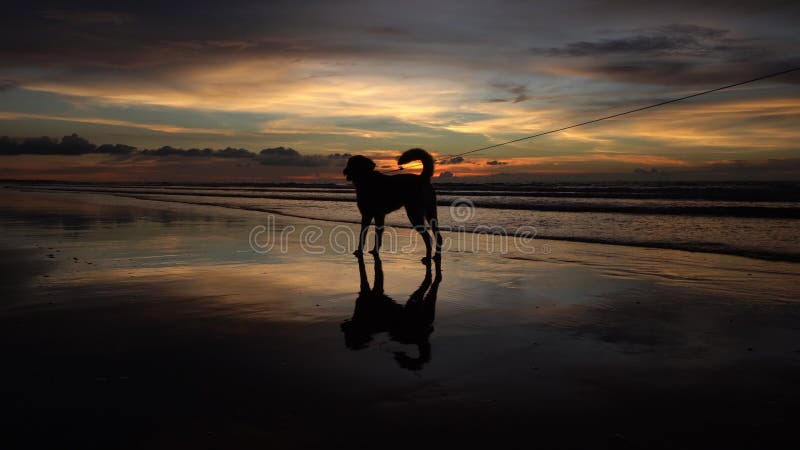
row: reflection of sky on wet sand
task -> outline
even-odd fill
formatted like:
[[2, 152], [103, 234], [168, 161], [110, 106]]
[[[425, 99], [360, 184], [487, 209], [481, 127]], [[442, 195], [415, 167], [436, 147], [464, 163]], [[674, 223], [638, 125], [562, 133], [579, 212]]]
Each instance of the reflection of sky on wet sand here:
[[[349, 350], [339, 325], [352, 316], [360, 284], [357, 262], [351, 255], [306, 255], [293, 242], [286, 254], [256, 254], [248, 247], [249, 228], [265, 222], [262, 214], [109, 197], [11, 194], [0, 199], [5, 271], [3, 314], [11, 321], [65, 315], [64, 327], [33, 338], [22, 328], [6, 328], [6, 333], [21, 333], [35, 341], [64, 333], [61, 354], [91, 352], [69, 347], [70, 341], [105, 349], [103, 341], [116, 342], [123, 369], [151, 377], [150, 369], [128, 363], [129, 355], [136, 354], [140, 365], [159, 352], [185, 352], [184, 345], [208, 361], [225, 360], [232, 377], [254, 376], [257, 389], [277, 389], [301, 382], [323, 398], [343, 395], [362, 405], [366, 414], [392, 414], [424, 405], [422, 415], [432, 420], [450, 411], [477, 407], [494, 418], [509, 415], [566, 417], [598, 410], [620, 414], [619, 405], [641, 404], [640, 398], [659, 398], [654, 407], [679, 408], [681, 397], [695, 403], [709, 395], [726, 395], [748, 408], [760, 406], [742, 392], [758, 392], [758, 398], [775, 399], [788, 408], [798, 396], [792, 380], [800, 369], [800, 313], [790, 292], [799, 279], [797, 265], [704, 254], [556, 242], [550, 255], [446, 253], [431, 340], [431, 360], [413, 375], [396, 364], [393, 355], [403, 351], [414, 357], [417, 348], [395, 341], [386, 333], [376, 333], [365, 349]], [[417, 254], [385, 254], [383, 260], [386, 295], [403, 305], [426, 275]], [[250, 396], [262, 408], [274, 399]], [[197, 363], [182, 356], [176, 360], [190, 369]], [[367, 256], [367, 273], [371, 282], [375, 267]], [[279, 408], [302, 408], [296, 398]], [[103, 334], [83, 330], [107, 326]], [[103, 352], [94, 357], [102, 362], [109, 356]], [[310, 401], [307, 412], [320, 406]]]
[[[14, 194], [4, 197], [4, 246], [33, 249], [48, 269], [47, 277], [36, 277], [36, 286], [69, 303], [69, 289], [113, 293], [116, 298], [128, 292], [172, 298], [183, 297], [198, 299], [193, 307], [243, 318], [294, 322], [336, 320], [348, 316], [359, 285], [356, 262], [347, 254], [308, 255], [293, 240], [287, 253], [256, 254], [248, 247], [249, 228], [264, 222], [261, 214], [88, 195], [79, 202], [63, 194]], [[586, 333], [585, 326], [604, 326], [595, 317], [635, 314], [627, 309], [644, 304], [651, 307], [731, 309], [738, 310], [762, 303], [776, 309], [793, 300], [793, 289], [800, 273], [793, 263], [775, 263], [715, 255], [558, 242], [550, 255], [526, 255], [513, 251], [507, 256], [453, 252], [446, 256], [438, 303], [437, 335], [488, 334], [503, 332], [502, 327], [536, 324]], [[385, 291], [398, 301], [405, 301], [425, 275], [414, 254], [384, 255]], [[643, 313], [634, 326], [646, 321], [658, 319]]]

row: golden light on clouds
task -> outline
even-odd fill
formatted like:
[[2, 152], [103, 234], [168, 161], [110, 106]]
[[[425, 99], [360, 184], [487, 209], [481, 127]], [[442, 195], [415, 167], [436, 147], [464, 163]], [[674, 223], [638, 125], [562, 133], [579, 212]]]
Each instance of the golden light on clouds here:
[[[193, 161], [189, 166], [206, 176], [215, 164], [226, 177], [335, 177], [336, 169], [304, 160], [336, 153], [363, 153], [381, 159], [380, 165], [395, 167], [393, 158], [407, 148], [422, 147], [440, 155], [457, 154], [715, 87], [791, 66], [793, 48], [781, 36], [792, 33], [776, 11], [769, 27], [738, 11], [715, 16], [713, 22], [675, 10], [653, 19], [649, 6], [640, 27], [632, 27], [627, 15], [590, 16], [554, 11], [546, 18], [524, 1], [480, 13], [460, 6], [446, 13], [436, 7], [426, 17], [396, 13], [406, 7], [364, 8], [361, 4], [342, 2], [334, 6], [317, 4], [294, 7], [201, 5], [208, 13], [177, 24], [171, 14], [127, 4], [104, 11], [77, 10], [69, 5], [34, 12], [9, 24], [15, 37], [14, 48], [7, 48], [0, 74], [0, 134], [14, 137], [79, 135], [97, 144], [125, 144], [143, 148], [246, 148], [256, 153], [263, 148], [292, 147], [302, 155], [284, 171], [253, 161]], [[641, 168], [701, 166], [724, 160], [762, 161], [777, 158], [798, 158], [800, 95], [796, 78], [784, 77], [641, 113], [510, 145], [469, 156], [465, 162], [440, 168], [457, 176], [544, 172], [629, 173]], [[16, 173], [10, 160], [0, 163], [6, 174]], [[107, 166], [132, 164], [119, 158]]]
[[[343, 135], [366, 139], [393, 138], [412, 142], [419, 137], [434, 137], [441, 132], [481, 136], [491, 142], [501, 141], [510, 136], [529, 134], [567, 125], [566, 121], [593, 118], [584, 112], [578, 117], [571, 116], [567, 107], [532, 99], [524, 103], [497, 103], [474, 97], [476, 87], [471, 80], [442, 79], [376, 73], [347, 73], [322, 61], [301, 61], [270, 60], [245, 62], [229, 65], [195, 67], [164, 76], [168, 82], [160, 83], [127, 81], [123, 84], [115, 82], [51, 81], [26, 84], [25, 88], [105, 102], [216, 111], [277, 113], [285, 117], [265, 121], [252, 130], [234, 130], [222, 128], [201, 128], [89, 117], [7, 112], [0, 113], [0, 119], [42, 119], [125, 126], [169, 133], [191, 133], [233, 135], [244, 133], [302, 135]], [[658, 112], [648, 112], [604, 123], [602, 127], [595, 126], [559, 133], [558, 140], [579, 142], [612, 152], [621, 139], [643, 139], [668, 148], [687, 146], [702, 147], [749, 146], [753, 148], [771, 148], [785, 146], [788, 140], [800, 138], [800, 133], [781, 124], [749, 124], [745, 133], [740, 122], [755, 118], [796, 117], [800, 111], [800, 97], [716, 101], [700, 104], [672, 105]], [[356, 122], [369, 118], [386, 118], [394, 122], [395, 127], [357, 126]], [[412, 126], [414, 130], [403, 130], [402, 124]], [[335, 123], [350, 120], [350, 125]]]

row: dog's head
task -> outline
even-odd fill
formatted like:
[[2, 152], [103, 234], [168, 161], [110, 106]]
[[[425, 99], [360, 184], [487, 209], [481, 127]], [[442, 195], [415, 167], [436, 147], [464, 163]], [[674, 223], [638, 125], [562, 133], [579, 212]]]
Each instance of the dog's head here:
[[370, 173], [375, 169], [376, 165], [372, 160], [364, 156], [358, 155], [349, 158], [346, 168], [342, 171], [348, 181], [351, 181]]

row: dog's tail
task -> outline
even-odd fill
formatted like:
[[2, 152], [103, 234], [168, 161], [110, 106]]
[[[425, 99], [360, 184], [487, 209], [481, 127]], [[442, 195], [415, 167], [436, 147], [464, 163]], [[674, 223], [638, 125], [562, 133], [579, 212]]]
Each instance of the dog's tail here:
[[402, 165], [414, 161], [421, 161], [423, 165], [423, 169], [420, 176], [430, 179], [433, 175], [435, 162], [432, 156], [426, 151], [420, 148], [414, 148], [404, 152], [398, 159], [398, 164]]

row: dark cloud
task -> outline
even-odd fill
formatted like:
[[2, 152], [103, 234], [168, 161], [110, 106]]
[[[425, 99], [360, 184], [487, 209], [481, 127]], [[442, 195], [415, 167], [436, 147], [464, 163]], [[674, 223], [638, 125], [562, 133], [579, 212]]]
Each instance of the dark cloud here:
[[535, 53], [541, 53], [552, 56], [591, 56], [614, 55], [643, 55], [675, 54], [697, 56], [703, 56], [714, 53], [726, 52], [734, 50], [739, 51], [750, 48], [744, 45], [744, 41], [737, 41], [726, 37], [728, 30], [711, 28], [688, 24], [673, 24], [651, 30], [640, 30], [640, 34], [611, 39], [604, 39], [596, 41], [581, 41], [569, 43], [562, 47], [542, 49], [537, 48], [531, 49]]
[[[625, 36], [588, 41], [571, 42], [559, 47], [532, 49], [532, 53], [559, 58], [564, 61], [564, 66], [575, 72], [595, 77], [602, 77], [624, 82], [669, 85], [691, 85], [722, 82], [750, 78], [800, 65], [800, 59], [785, 56], [756, 39], [733, 38], [729, 30], [688, 24], [672, 24], [655, 28], [634, 30]], [[796, 83], [800, 81], [800, 77], [785, 76], [774, 80], [782, 82]]]
[[517, 103], [525, 101], [531, 98], [527, 93], [527, 86], [519, 84], [496, 83], [491, 86], [496, 88], [501, 89], [507, 92], [513, 96], [509, 99], [490, 99], [489, 102], [500, 102], [509, 101], [513, 103]]
[[328, 155], [304, 155], [291, 148], [283, 147], [267, 148], [256, 154], [246, 149], [230, 147], [218, 150], [208, 148], [202, 149], [193, 148], [187, 149], [165, 146], [154, 149], [144, 149], [140, 150], [132, 146], [121, 144], [105, 144], [98, 146], [76, 134], [72, 134], [59, 140], [51, 137], [40, 137], [16, 139], [5, 136], [0, 137], [0, 156], [17, 155], [70, 155], [105, 154], [129, 157], [141, 156], [146, 157], [162, 157], [221, 158], [240, 159], [256, 161], [264, 165], [309, 167], [316, 166], [326, 166], [340, 164], [352, 155], [348, 153], [336, 153]]
[[136, 147], [131, 146], [122, 144], [102, 144], [96, 148], [96, 152], [106, 154], [121, 155], [125, 155], [130, 154], [136, 151]]
[[[224, 3], [198, 0], [189, 9], [179, 3], [142, 1], [138, 2], [54, 1], [36, 4], [11, 1], [0, 18], [0, 56], [9, 69], [45, 69], [26, 73], [23, 86], [43, 81], [104, 80], [156, 81], [159, 85], [194, 66], [278, 57], [293, 60], [300, 58], [326, 58], [337, 64], [347, 64], [347, 57], [387, 61], [407, 60], [414, 65], [423, 63], [485, 69], [490, 64], [501, 61], [500, 70], [529, 72], [529, 58], [520, 58], [518, 54], [531, 46], [531, 29], [537, 23], [545, 41], [561, 34], [552, 30], [569, 29], [589, 33], [602, 26], [618, 30], [620, 23], [655, 23], [652, 12], [656, 8], [679, 10], [673, 3], [643, 6], [635, 2], [579, 0], [566, 15], [559, 6], [520, 2], [504, 2], [501, 8], [475, 4], [466, 9], [460, 2], [446, 1], [426, 6], [423, 16], [414, 2], [371, 2], [368, 8], [360, 1], [329, 2], [317, 0], [302, 2], [278, 0], [265, 3], [233, 0]], [[763, 7], [745, 2], [714, 2], [682, 8], [689, 12], [699, 7], [708, 12], [712, 3], [726, 19], [714, 15], [712, 20], [734, 30], [681, 24], [630, 31], [624, 36], [595, 40], [587, 38], [560, 46], [535, 48], [534, 54], [571, 58], [575, 56], [612, 57], [647, 55], [725, 55], [725, 59], [751, 60], [749, 51], [759, 50], [755, 41], [735, 39], [738, 24], [753, 37], [763, 33], [768, 19], [750, 20], [748, 15], [758, 11], [769, 18], [786, 10], [797, 11], [791, 2], [771, 2]], [[626, 66], [628, 61], [605, 61], [589, 61], [580, 68], [603, 75], [602, 66]], [[530, 98], [522, 86], [507, 99], [493, 94], [491, 101], [522, 102]], [[597, 24], [596, 10], [629, 13]], [[665, 15], [664, 21], [679, 21], [693, 16], [689, 13]]]
[[495, 160], [490, 161], [486, 162], [487, 165], [496, 166], [505, 165], [509, 164], [507, 162]]
[[58, 147], [58, 141], [55, 140], [49, 137], [32, 138], [27, 138], [18, 143], [7, 139], [4, 150], [8, 152], [3, 154], [59, 154]]
[[444, 171], [439, 174], [439, 178], [445, 179], [450, 178], [454, 178], [455, 176], [456, 175], [452, 172], [448, 171]]
[[443, 165], [454, 164], [459, 164], [464, 162], [464, 158], [460, 156], [444, 159], [439, 161], [439, 164]]
[[[696, 61], [682, 60], [644, 60], [640, 59], [612, 60], [598, 64], [591, 64], [577, 70], [587, 76], [608, 78], [617, 81], [641, 84], [676, 85], [713, 85], [741, 81], [800, 66], [800, 57], [793, 60], [785, 59], [773, 59], [750, 63], [722, 62], [711, 64]], [[800, 75], [794, 73], [774, 78], [770, 81], [782, 83], [800, 84]]]
[[213, 153], [213, 149], [186, 149], [174, 148], [170, 146], [163, 146], [156, 149], [144, 149], [139, 153], [143, 155], [164, 157], [169, 156], [209, 156]]
[[255, 158], [254, 153], [242, 148], [233, 148], [229, 147], [221, 150], [216, 150], [208, 148], [202, 149], [195, 149], [197, 148], [188, 149], [174, 148], [170, 146], [164, 146], [157, 149], [146, 149], [139, 152], [141, 155], [156, 156], [174, 156], [197, 157], [213, 157], [236, 158]]
[[660, 61], [654, 60], [648, 61], [634, 60], [614, 61], [591, 66], [591, 72], [619, 80], [634, 82], [658, 82], [664, 84], [698, 83], [702, 80], [718, 81], [726, 78], [717, 78], [716, 74], [709, 74], [700, 78], [696, 72], [694, 64], [683, 61]]
[[96, 152], [96, 146], [87, 140], [80, 137], [75, 133], [69, 136], [65, 136], [60, 140], [48, 137], [36, 137], [26, 138], [19, 141], [5, 136], [0, 139], [0, 155], [19, 155], [23, 154], [38, 155], [77, 155]]
[[260, 163], [264, 165], [305, 167], [328, 166], [342, 163], [352, 155], [348, 153], [336, 153], [328, 155], [304, 155], [292, 148], [282, 147], [268, 148], [260, 151], [257, 158]]
[[106, 154], [127, 155], [136, 151], [135, 147], [118, 144], [104, 144], [99, 147], [76, 134], [72, 134], [59, 139], [48, 137], [32, 137], [21, 139], [16, 139], [5, 136], [0, 137], [0, 156], [5, 155], [72, 155], [95, 154]]
[[282, 147], [267, 148], [260, 151], [259, 156], [259, 161], [265, 165], [311, 165], [309, 164], [303, 164], [304, 160], [303, 156], [297, 151], [291, 148], [280, 146]]
[[227, 147], [227, 148], [213, 152], [213, 156], [231, 158], [248, 158], [252, 157], [253, 153], [246, 149], [242, 148], [237, 148]]
[[342, 2], [338, 4], [317, 0], [300, 3], [289, 0], [276, 0], [264, 3], [238, 0], [221, 3], [208, 0], [196, 0], [189, 9], [184, 5], [144, 0], [140, 2], [47, 2], [46, 6], [12, 1], [0, 19], [0, 57], [7, 58], [14, 66], [29, 63], [50, 65], [77, 71], [85, 70], [109, 72], [142, 68], [152, 78], [180, 67], [209, 64], [213, 60], [227, 61], [250, 57], [283, 57], [290, 58], [341, 55], [361, 55], [386, 56], [390, 50], [393, 60], [402, 55], [419, 59], [419, 49], [406, 49], [396, 44], [400, 38], [414, 42], [430, 43], [433, 36], [404, 28], [395, 17], [385, 17], [380, 8], [366, 8], [359, 2]]
[[81, 137], [76, 134], [73, 134], [68, 136], [64, 136], [58, 146], [65, 154], [77, 154], [90, 153], [96, 150], [96, 145]]
[[95, 154], [130, 154], [136, 151], [135, 147], [118, 144], [114, 145], [104, 144], [99, 147], [76, 134], [65, 136], [59, 140], [51, 137], [32, 137], [19, 140], [5, 136], [0, 137], [0, 155], [72, 155]]
[[[72, 1], [23, 2], [11, 0], [0, 19], [0, 54], [13, 62], [28, 61], [81, 68], [91, 65], [96, 68], [147, 67], [152, 71], [184, 63], [208, 63], [209, 57], [245, 53], [249, 56], [373, 55], [397, 59], [400, 55], [417, 60], [424, 57], [473, 59], [475, 64], [483, 65], [494, 54], [506, 59], [504, 51], [516, 44], [515, 50], [529, 46], [532, 28], [546, 37], [555, 30], [594, 30], [598, 25], [598, 9], [606, 12], [604, 24], [651, 22], [654, 9], [685, 10], [679, 15], [692, 17], [698, 8], [715, 11], [712, 21], [726, 23], [719, 16], [741, 15], [756, 12], [767, 15], [797, 10], [796, 2], [770, 2], [765, 7], [759, 2], [692, 2], [681, 0], [682, 8], [670, 2], [640, 4], [634, 1], [610, 1], [578, 0], [565, 9], [559, 2], [549, 5], [533, 2], [505, 1], [498, 7], [488, 2], [468, 2], [469, 6], [453, 0], [426, 4], [422, 11], [418, 2], [374, 1], [367, 6], [361, 1], [307, 1], [273, 0], [269, 2], [196, 0], [190, 9], [180, 2], [126, 1], [116, 2]], [[499, 50], [474, 59], [475, 44], [495, 47]], [[663, 20], [679, 20], [672, 13]], [[667, 33], [683, 30], [663, 30]]]
[[18, 142], [12, 139], [7, 136], [0, 136], [0, 155], [18, 154], [16, 152], [18, 146]]

